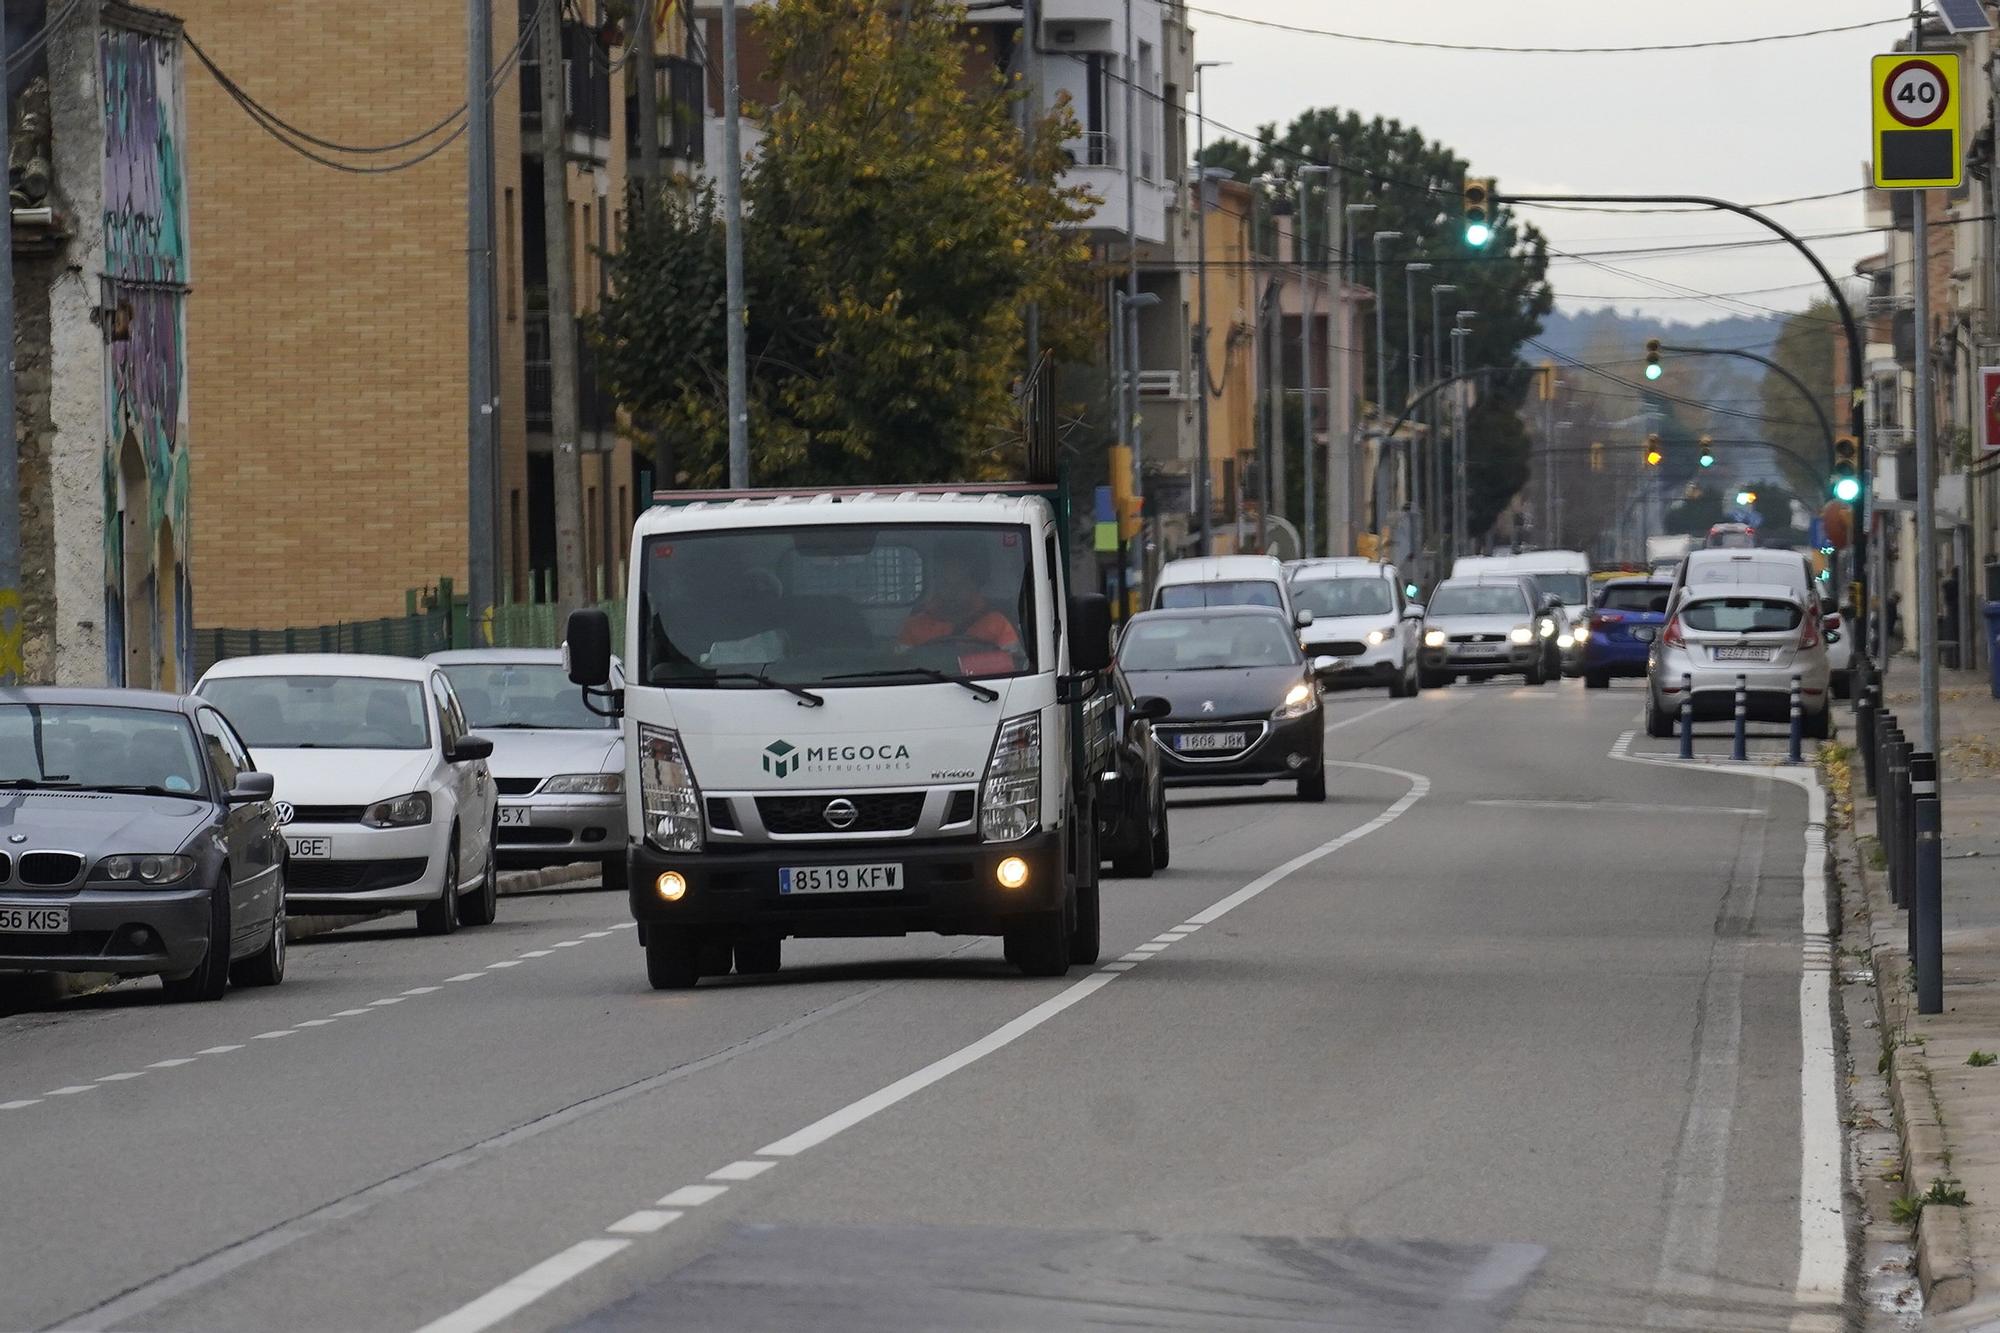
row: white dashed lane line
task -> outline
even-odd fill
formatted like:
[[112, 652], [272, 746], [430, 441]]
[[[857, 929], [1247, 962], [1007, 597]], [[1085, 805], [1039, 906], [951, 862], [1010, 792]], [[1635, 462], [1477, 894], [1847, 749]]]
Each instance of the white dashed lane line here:
[[[42, 1104], [49, 1098], [73, 1096], [103, 1086], [140, 1078], [146, 1070], [166, 1070], [192, 1064], [202, 1057], [214, 1057], [245, 1049], [245, 1042], [204, 1047], [192, 1056], [167, 1058], [152, 1062], [140, 1070], [115, 1072], [84, 1083], [55, 1088], [36, 1096], [0, 1101], [0, 1112], [17, 1112]], [[250, 1041], [272, 1041], [335, 1024], [340, 1019], [362, 1017], [405, 1002], [442, 991], [442, 984], [412, 987], [397, 995], [370, 1000], [365, 1006], [339, 1010], [328, 1016], [297, 1021], [292, 1027], [256, 1033]], [[517, 958], [488, 965], [488, 969], [519, 966], [523, 960], [550, 956], [554, 949], [576, 947], [591, 940], [606, 938], [620, 930], [632, 928], [629, 922], [608, 929], [588, 932], [574, 939], [554, 943], [551, 948], [528, 951]], [[474, 980], [487, 975], [486, 971], [461, 973], [445, 979], [447, 983]]]
[[[1409, 782], [1409, 789], [1376, 817], [1281, 864], [1116, 961], [1108, 963], [985, 1036], [763, 1148], [753, 1157], [736, 1160], [708, 1174], [707, 1181], [749, 1181], [901, 1102], [1021, 1038], [1213, 921], [1251, 900], [1295, 873], [1393, 822], [1430, 792], [1430, 780], [1416, 773], [1366, 763], [1330, 761], [1338, 766], [1389, 775]], [[416, 1333], [482, 1333], [584, 1272], [617, 1255], [635, 1242], [625, 1237], [649, 1235], [729, 1191], [731, 1184], [702, 1183], [679, 1186], [647, 1208], [632, 1212], [604, 1227], [605, 1235], [576, 1244], [421, 1328]]]

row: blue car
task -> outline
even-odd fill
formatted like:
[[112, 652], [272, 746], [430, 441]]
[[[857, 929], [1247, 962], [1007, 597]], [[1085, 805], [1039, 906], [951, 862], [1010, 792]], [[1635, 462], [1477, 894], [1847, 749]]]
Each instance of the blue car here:
[[1610, 580], [1600, 587], [1588, 623], [1581, 659], [1581, 671], [1587, 689], [1605, 689], [1613, 676], [1644, 677], [1651, 647], [1664, 622], [1671, 582], [1640, 578]]

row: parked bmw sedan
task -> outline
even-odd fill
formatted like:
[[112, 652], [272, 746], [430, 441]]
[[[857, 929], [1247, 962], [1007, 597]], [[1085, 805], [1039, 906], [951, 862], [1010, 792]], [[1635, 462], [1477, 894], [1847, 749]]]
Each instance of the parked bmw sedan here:
[[272, 778], [254, 768], [243, 742], [215, 708], [188, 697], [137, 691], [29, 688], [0, 690], [0, 969], [160, 976], [172, 1000], [217, 1000], [228, 985], [276, 985], [285, 971], [285, 855], [272, 802]]
[[[626, 883], [626, 820], [623, 793], [624, 746], [613, 718], [589, 710], [580, 691], [569, 682], [559, 649], [471, 649], [431, 654], [450, 681], [471, 726], [495, 744], [488, 764], [498, 793], [497, 850], [501, 866], [533, 868], [587, 861], [599, 862], [605, 888], [622, 889]], [[611, 687], [623, 688], [622, 665], [613, 659]]]
[[1146, 612], [1132, 618], [1121, 637], [1117, 660], [1137, 695], [1165, 698], [1169, 711], [1152, 728], [1168, 785], [1251, 785], [1295, 780], [1300, 800], [1324, 801], [1326, 793], [1321, 692], [1315, 672], [1300, 650], [1295, 629], [1280, 612], [1266, 609], [1213, 607]]
[[416, 910], [420, 932], [435, 935], [493, 922], [497, 908], [497, 863], [492, 853], [496, 801], [486, 764], [493, 742], [472, 733], [448, 681], [435, 664], [401, 658], [358, 655], [281, 655], [225, 660], [210, 668], [196, 692], [223, 712], [274, 776], [288, 854], [288, 902], [294, 914]]
[[1788, 722], [1792, 679], [1800, 681], [1806, 735], [1821, 740], [1832, 734], [1826, 639], [1839, 631], [1825, 627], [1816, 597], [1785, 584], [1697, 584], [1685, 592], [1661, 631], [1651, 657], [1645, 722], [1649, 737], [1673, 735], [1682, 700], [1691, 698], [1696, 719], [1732, 718], [1738, 679], [1745, 685], [1749, 720]]

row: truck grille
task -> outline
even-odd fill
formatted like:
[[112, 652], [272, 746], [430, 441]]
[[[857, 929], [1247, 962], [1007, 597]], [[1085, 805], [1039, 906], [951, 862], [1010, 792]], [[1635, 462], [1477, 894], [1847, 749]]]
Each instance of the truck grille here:
[[[908, 832], [916, 827], [922, 811], [925, 794], [921, 791], [902, 792], [869, 792], [844, 795], [786, 796], [759, 796], [756, 805], [766, 832], [774, 836], [840, 833]], [[843, 827], [827, 820], [828, 807], [841, 800], [853, 805], [857, 815]]]

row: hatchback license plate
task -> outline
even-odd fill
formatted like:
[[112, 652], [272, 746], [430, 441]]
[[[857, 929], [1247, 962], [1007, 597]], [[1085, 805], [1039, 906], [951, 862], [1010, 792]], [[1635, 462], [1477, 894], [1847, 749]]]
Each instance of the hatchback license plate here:
[[528, 806], [502, 806], [498, 813], [498, 824], [504, 827], [527, 826], [531, 824], [531, 812]]
[[1746, 661], [1765, 662], [1771, 660], [1772, 650], [1767, 648], [1742, 646], [1723, 646], [1712, 649], [1714, 661]]
[[331, 860], [331, 837], [318, 837], [297, 837], [286, 839], [290, 858], [298, 860]]
[[1176, 734], [1176, 751], [1186, 753], [1227, 751], [1241, 748], [1244, 743], [1244, 734], [1239, 731], [1218, 731], [1214, 732], [1187, 732]]
[[829, 893], [900, 891], [903, 886], [901, 863], [877, 863], [873, 864], [781, 868], [779, 872], [779, 890], [782, 895]]
[[1456, 651], [1463, 656], [1476, 657], [1494, 657], [1504, 655], [1507, 645], [1492, 643], [1466, 643], [1455, 645]]
[[69, 932], [69, 910], [67, 906], [40, 907], [18, 907], [0, 906], [0, 933], [63, 934]]

